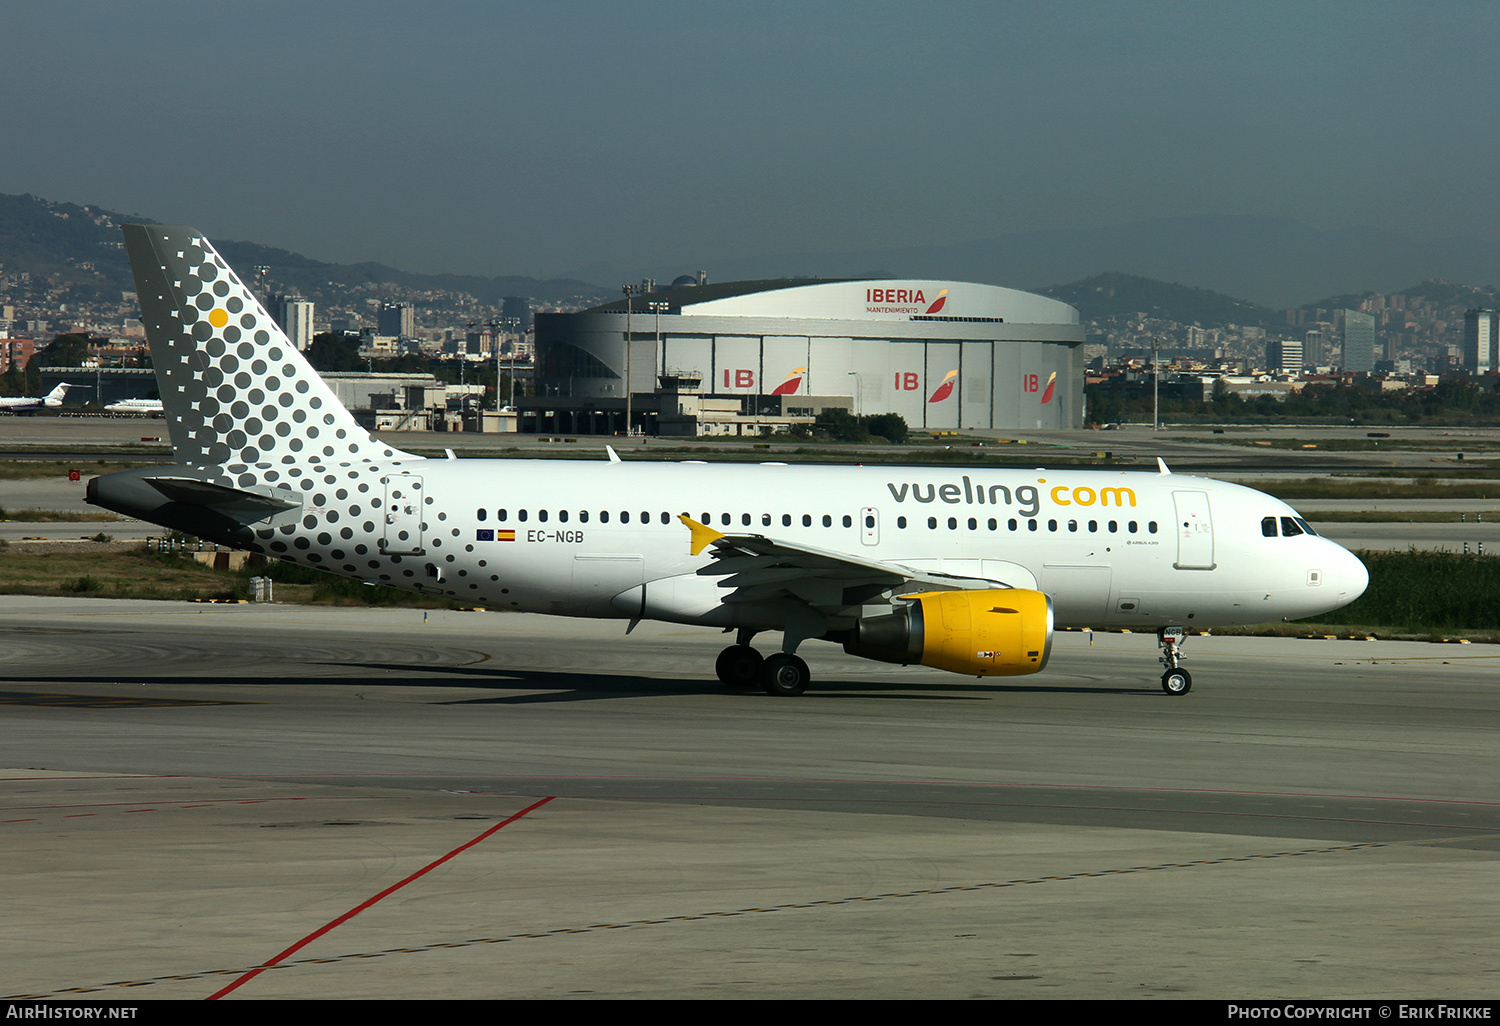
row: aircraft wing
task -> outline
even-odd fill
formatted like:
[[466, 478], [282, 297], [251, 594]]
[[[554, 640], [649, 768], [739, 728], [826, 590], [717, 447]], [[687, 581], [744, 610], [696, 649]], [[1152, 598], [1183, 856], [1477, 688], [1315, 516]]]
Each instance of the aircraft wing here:
[[697, 571], [699, 575], [720, 577], [719, 586], [734, 591], [723, 600], [728, 604], [757, 602], [786, 597], [798, 598], [825, 615], [839, 615], [883, 594], [904, 590], [923, 591], [987, 589], [1012, 587], [1008, 582], [940, 573], [866, 559], [853, 554], [784, 541], [757, 534], [724, 534], [685, 516], [678, 517], [692, 533], [691, 551], [695, 556], [707, 549], [714, 561]]

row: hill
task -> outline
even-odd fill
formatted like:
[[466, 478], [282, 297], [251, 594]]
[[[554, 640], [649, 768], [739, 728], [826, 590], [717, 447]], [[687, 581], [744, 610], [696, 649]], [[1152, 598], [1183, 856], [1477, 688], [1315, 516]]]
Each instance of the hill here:
[[[117, 301], [121, 292], [135, 289], [118, 227], [119, 223], [152, 221], [135, 214], [126, 215], [96, 207], [54, 202], [30, 195], [0, 194], [0, 267], [7, 275], [25, 271], [35, 278], [55, 277], [72, 290], [74, 299], [109, 298]], [[593, 303], [612, 296], [612, 291], [578, 280], [416, 274], [374, 263], [332, 264], [257, 243], [214, 239], [214, 244], [229, 263], [247, 277], [254, 266], [268, 266], [268, 279], [283, 289], [295, 289], [314, 299], [330, 287], [347, 290], [384, 283], [415, 291], [463, 292], [491, 306], [506, 296], [524, 296], [541, 305]]]
[[1106, 320], [1142, 313], [1147, 317], [1209, 327], [1232, 324], [1275, 328], [1286, 324], [1284, 311], [1275, 310], [1206, 289], [1165, 282], [1119, 272], [1109, 272], [1069, 284], [1039, 288], [1037, 292], [1070, 304], [1079, 310], [1083, 321]]

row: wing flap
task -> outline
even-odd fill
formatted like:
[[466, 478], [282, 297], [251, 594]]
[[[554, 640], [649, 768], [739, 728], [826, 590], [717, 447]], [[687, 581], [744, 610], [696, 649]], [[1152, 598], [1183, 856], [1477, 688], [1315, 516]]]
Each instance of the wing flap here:
[[824, 614], [843, 615], [852, 607], [883, 594], [894, 594], [915, 587], [928, 590], [965, 590], [1009, 587], [1001, 582], [877, 562], [853, 554], [792, 543], [757, 534], [725, 534], [682, 515], [678, 518], [691, 531], [690, 550], [695, 556], [707, 549], [712, 561], [695, 572], [701, 576], [719, 577], [718, 585], [730, 592], [722, 601], [732, 605], [794, 599]]

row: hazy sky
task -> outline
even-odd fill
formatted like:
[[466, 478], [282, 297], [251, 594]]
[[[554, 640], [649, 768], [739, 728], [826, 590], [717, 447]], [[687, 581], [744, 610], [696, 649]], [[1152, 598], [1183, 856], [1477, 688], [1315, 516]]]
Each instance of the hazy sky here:
[[548, 275], [607, 260], [628, 276], [740, 256], [958, 242], [1044, 228], [1086, 228], [1183, 213], [1292, 216], [1322, 229], [1381, 224], [1423, 239], [1500, 230], [1500, 5], [1492, 2], [917, 2], [435, 1], [420, 2], [0, 0], [0, 191], [103, 206], [340, 261], [377, 258], [411, 270]]

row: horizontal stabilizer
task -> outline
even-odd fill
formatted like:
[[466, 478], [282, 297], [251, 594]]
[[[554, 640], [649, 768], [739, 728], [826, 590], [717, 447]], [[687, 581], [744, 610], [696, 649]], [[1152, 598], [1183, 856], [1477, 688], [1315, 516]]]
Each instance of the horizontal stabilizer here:
[[150, 477], [145, 480], [169, 500], [186, 504], [210, 507], [226, 511], [271, 514], [297, 508], [302, 505], [300, 498], [286, 498], [271, 496], [189, 478], [175, 477]]

